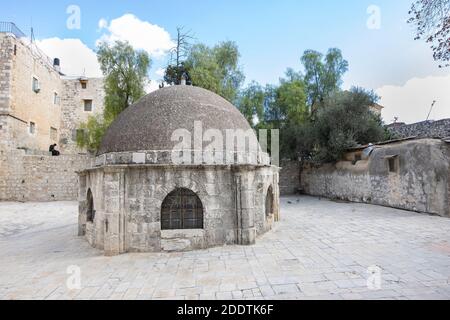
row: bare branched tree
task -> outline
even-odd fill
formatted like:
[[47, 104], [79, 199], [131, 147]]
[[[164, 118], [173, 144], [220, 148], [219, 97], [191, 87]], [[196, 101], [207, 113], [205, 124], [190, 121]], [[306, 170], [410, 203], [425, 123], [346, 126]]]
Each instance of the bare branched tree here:
[[188, 82], [190, 82], [189, 75], [188, 75], [184, 65], [184, 62], [188, 56], [192, 45], [195, 39], [191, 31], [187, 31], [182, 27], [177, 27], [177, 37], [175, 41], [175, 45], [170, 51], [170, 56], [169, 63], [166, 69], [164, 80], [166, 83], [178, 85], [181, 81], [182, 76], [186, 77]]
[[410, 17], [407, 22], [416, 25], [417, 29], [415, 40], [422, 39], [431, 44], [434, 59], [445, 63], [439, 67], [450, 66], [450, 0], [416, 0], [412, 5], [410, 12], [409, 10]]
[[170, 64], [177, 67], [180, 67], [182, 61], [186, 58], [191, 47], [192, 43], [195, 39], [191, 31], [189, 30], [185, 32], [184, 27], [177, 27], [177, 34], [176, 45], [170, 51], [171, 58], [170, 60]]

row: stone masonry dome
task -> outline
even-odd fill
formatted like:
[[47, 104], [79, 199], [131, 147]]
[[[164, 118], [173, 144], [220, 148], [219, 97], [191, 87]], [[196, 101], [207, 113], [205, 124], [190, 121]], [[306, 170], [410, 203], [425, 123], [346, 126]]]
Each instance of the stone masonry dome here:
[[107, 256], [130, 252], [177, 252], [203, 249], [225, 245], [246, 245], [255, 244], [257, 236], [267, 233], [279, 219], [279, 167], [271, 165], [269, 155], [263, 149], [250, 125], [236, 107], [219, 96], [207, 90], [192, 86], [180, 85], [160, 89], [146, 96], [122, 112], [107, 130], [97, 157], [91, 167], [79, 173], [79, 235], [84, 236], [93, 247], [103, 250]]
[[220, 96], [212, 92], [198, 87], [182, 85], [163, 88], [149, 94], [121, 113], [108, 129], [102, 141], [99, 151], [99, 155], [107, 153], [122, 152], [144, 151], [148, 150], [161, 151], [171, 150], [175, 144], [171, 139], [172, 133], [178, 129], [186, 129], [190, 132], [194, 132], [194, 121], [201, 121], [203, 132], [209, 129], [218, 129], [225, 137], [225, 130], [235, 130], [240, 129], [246, 131], [251, 129], [247, 121], [237, 108]]

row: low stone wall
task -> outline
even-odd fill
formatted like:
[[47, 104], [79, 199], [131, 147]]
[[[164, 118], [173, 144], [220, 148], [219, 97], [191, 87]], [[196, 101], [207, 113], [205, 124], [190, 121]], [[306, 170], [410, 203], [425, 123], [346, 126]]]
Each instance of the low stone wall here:
[[[330, 164], [319, 167], [304, 167], [301, 176], [301, 185], [306, 194], [342, 200], [375, 204], [425, 213], [435, 214], [443, 216], [450, 216], [449, 202], [450, 194], [450, 157], [448, 144], [439, 140], [425, 139], [398, 143], [376, 148], [368, 160], [360, 160], [354, 164], [350, 161], [342, 161], [335, 164]], [[396, 163], [394, 168], [390, 168], [389, 159], [395, 159]]]
[[85, 169], [91, 162], [91, 158], [86, 155], [63, 155], [59, 157], [54, 157], [47, 155], [30, 155], [22, 150], [7, 151], [0, 154], [0, 201], [73, 201], [77, 200], [78, 190], [78, 176], [75, 172]]
[[444, 119], [437, 121], [425, 121], [408, 125], [404, 125], [396, 127], [390, 127], [389, 130], [397, 135], [401, 138], [405, 138], [415, 136], [422, 138], [443, 138], [450, 137], [450, 119]]
[[283, 160], [281, 163], [281, 168], [279, 176], [279, 186], [281, 195], [291, 195], [297, 193], [300, 187], [300, 162], [296, 161]]

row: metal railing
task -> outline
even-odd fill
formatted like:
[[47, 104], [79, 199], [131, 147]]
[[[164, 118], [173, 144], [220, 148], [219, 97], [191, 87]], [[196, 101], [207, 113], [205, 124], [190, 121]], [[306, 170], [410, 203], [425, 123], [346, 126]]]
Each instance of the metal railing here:
[[22, 32], [14, 23], [10, 22], [4, 22], [0, 21], [0, 33], [10, 33], [17, 37], [17, 38], [21, 38], [26, 37], [25, 33]]
[[31, 53], [35, 58], [40, 59], [50, 66], [53, 69], [53, 60], [46, 55], [35, 43], [33, 35], [28, 39], [26, 34], [19, 29], [13, 22], [6, 22], [0, 21], [0, 33], [5, 33], [12, 34], [22, 42], [29, 49]]

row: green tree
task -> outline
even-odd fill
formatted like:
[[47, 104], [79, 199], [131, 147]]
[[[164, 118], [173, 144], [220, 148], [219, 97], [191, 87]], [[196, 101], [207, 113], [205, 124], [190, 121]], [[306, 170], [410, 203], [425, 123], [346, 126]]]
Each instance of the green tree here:
[[[339, 160], [347, 149], [355, 146], [379, 142], [386, 139], [386, 131], [380, 117], [376, 115], [368, 108], [377, 101], [378, 97], [370, 91], [367, 91], [361, 88], [353, 88], [349, 91], [341, 92], [336, 93], [324, 101], [324, 107], [319, 110], [315, 119], [310, 123], [311, 127], [308, 130], [310, 135], [309, 152], [314, 162], [333, 162]], [[301, 151], [298, 153], [306, 153]]]
[[[281, 129], [280, 141], [281, 153], [285, 156], [293, 154], [290, 149], [295, 149], [297, 137], [293, 134], [295, 127], [308, 120], [309, 113], [306, 103], [305, 85], [300, 74], [289, 68], [286, 73], [285, 78], [281, 78], [279, 86], [268, 85], [264, 88], [259, 84], [253, 81], [245, 89], [240, 92], [237, 104], [238, 108], [254, 129]], [[270, 135], [268, 145], [270, 149]]]
[[147, 82], [147, 73], [151, 62], [148, 54], [142, 51], [136, 51], [126, 42], [117, 41], [112, 45], [105, 43], [100, 44], [97, 54], [97, 57], [104, 75], [104, 88], [105, 92], [104, 107], [104, 112], [102, 117], [89, 117], [88, 121], [80, 126], [81, 129], [77, 135], [77, 145], [82, 148], [85, 148], [92, 152], [96, 151], [100, 145], [102, 137], [109, 126], [119, 114], [129, 106], [145, 95], [145, 86]]
[[164, 82], [170, 85], [180, 85], [183, 77], [184, 76], [186, 80], [186, 83], [190, 85], [192, 84], [192, 80], [190, 78], [189, 73], [185, 66], [185, 62], [181, 62], [179, 66], [173, 65], [168, 65], [166, 68], [164, 75]]
[[94, 152], [99, 149], [102, 138], [106, 131], [107, 127], [102, 115], [97, 116], [89, 116], [87, 122], [81, 124], [79, 130], [77, 130], [76, 142], [79, 147], [87, 149], [90, 152]]
[[148, 80], [147, 75], [151, 62], [147, 53], [143, 51], [135, 51], [131, 45], [127, 42], [117, 41], [114, 45], [110, 46], [109, 44], [105, 43], [100, 44], [97, 54], [101, 69], [105, 77], [105, 104], [104, 119], [107, 123], [111, 123], [122, 111], [145, 95], [145, 87]]
[[287, 122], [300, 123], [304, 121], [308, 118], [308, 109], [306, 103], [306, 99], [305, 84], [300, 73], [298, 73], [291, 69], [288, 69], [285, 74], [285, 78], [280, 78], [280, 84], [277, 86], [271, 85], [267, 85], [265, 89], [264, 112], [264, 119], [267, 124], [272, 124], [272, 127], [282, 128]]
[[285, 123], [300, 124], [304, 122], [308, 119], [308, 109], [306, 103], [305, 85], [300, 74], [296, 73], [290, 68], [286, 73], [286, 78], [280, 79], [280, 85], [277, 89], [276, 104]]
[[219, 44], [211, 48], [203, 44], [198, 44], [193, 46], [185, 62], [185, 67], [193, 85], [207, 89], [216, 93], [233, 103], [235, 102], [240, 88], [244, 80], [244, 76], [238, 65], [240, 54], [237, 46], [234, 42], [228, 41]]
[[324, 57], [322, 53], [312, 50], [306, 50], [301, 58], [305, 71], [304, 80], [306, 84], [308, 99], [308, 103], [313, 113], [318, 109], [329, 96], [339, 91], [342, 84], [342, 78], [348, 69], [348, 62], [344, 59], [340, 50], [336, 48], [331, 48]]
[[238, 108], [247, 120], [253, 127], [259, 123], [259, 122], [264, 120], [264, 112], [265, 92], [262, 86], [255, 82], [251, 82], [239, 95], [238, 103], [237, 104]]

